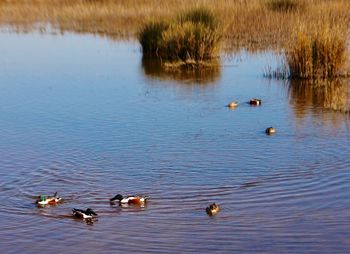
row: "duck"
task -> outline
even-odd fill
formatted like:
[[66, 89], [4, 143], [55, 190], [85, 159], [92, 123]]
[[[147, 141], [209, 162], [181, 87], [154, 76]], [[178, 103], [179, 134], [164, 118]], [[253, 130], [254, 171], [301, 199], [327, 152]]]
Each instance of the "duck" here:
[[265, 131], [266, 134], [270, 135], [275, 133], [276, 131], [277, 130], [273, 127], [268, 127]]
[[112, 205], [116, 202], [123, 206], [128, 205], [134, 205], [143, 206], [146, 202], [148, 198], [147, 196], [136, 196], [130, 195], [126, 197], [125, 197], [120, 194], [118, 194], [109, 200]]
[[74, 208], [72, 209], [73, 215], [74, 217], [86, 220], [90, 220], [94, 218], [96, 215], [97, 217], [97, 213], [96, 213], [90, 208], [86, 208], [88, 209], [84, 210]]
[[213, 216], [217, 214], [220, 210], [219, 204], [218, 206], [216, 203], [213, 203], [206, 208], [206, 212], [209, 216]]
[[238, 106], [238, 102], [234, 101], [230, 102], [227, 106], [228, 108], [233, 109], [237, 107]]
[[260, 106], [262, 103], [262, 101], [263, 100], [254, 98], [250, 100], [249, 103], [251, 105], [256, 106]]
[[57, 192], [55, 192], [53, 196], [47, 196], [43, 195], [39, 196], [37, 200], [36, 199], [36, 204], [41, 206], [48, 205], [55, 205], [61, 201], [63, 199], [57, 196]]

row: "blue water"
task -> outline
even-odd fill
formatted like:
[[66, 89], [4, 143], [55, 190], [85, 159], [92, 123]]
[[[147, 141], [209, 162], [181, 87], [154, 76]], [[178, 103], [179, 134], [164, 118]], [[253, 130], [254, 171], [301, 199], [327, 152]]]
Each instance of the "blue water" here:
[[[120, 252], [193, 253], [208, 251], [218, 253], [346, 253], [350, 246], [350, 184], [350, 125], [348, 113], [331, 110], [317, 92], [306, 89], [292, 90], [288, 82], [266, 80], [262, 75], [267, 66], [276, 66], [278, 58], [270, 52], [255, 54], [244, 52], [233, 57], [222, 56], [222, 66], [215, 71], [200, 75], [161, 72], [143, 62], [139, 45], [135, 42], [117, 42], [95, 36], [68, 34], [61, 35], [17, 34], [2, 32], [0, 36], [0, 185], [0, 253], [40, 253], [48, 251], [52, 253], [116, 253]], [[109, 205], [108, 199], [118, 193], [127, 194], [143, 193], [151, 198], [146, 208], [123, 208]], [[93, 208], [100, 216], [92, 225], [71, 218], [71, 208]], [[53, 194], [56, 190], [65, 201], [58, 206], [39, 208], [34, 205], [36, 196]], [[349, 85], [346, 81], [341, 84], [337, 93], [324, 96], [332, 103], [341, 99], [347, 107], [349, 100]], [[205, 212], [205, 207], [214, 201], [221, 206], [221, 212], [211, 219]], [[246, 102], [254, 96], [263, 100], [262, 107], [251, 107]], [[234, 111], [224, 106], [233, 99], [241, 103]], [[274, 136], [267, 136], [263, 130], [272, 125], [278, 130]]]

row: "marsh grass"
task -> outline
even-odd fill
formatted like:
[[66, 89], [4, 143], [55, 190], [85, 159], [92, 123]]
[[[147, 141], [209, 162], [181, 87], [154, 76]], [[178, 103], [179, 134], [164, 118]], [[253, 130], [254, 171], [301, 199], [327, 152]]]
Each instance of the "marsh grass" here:
[[305, 9], [306, 5], [306, 2], [303, 0], [268, 0], [266, 3], [268, 8], [273, 11], [286, 12], [300, 11]]
[[193, 9], [183, 13], [180, 13], [177, 19], [180, 24], [188, 22], [191, 22], [195, 24], [202, 24], [206, 27], [210, 28], [214, 30], [218, 28], [219, 26], [219, 22], [217, 18], [213, 12], [206, 8], [202, 7], [198, 7], [198, 8]]
[[284, 60], [283, 63], [279, 64], [276, 68], [270, 67], [272, 66], [267, 66], [264, 71], [263, 76], [266, 78], [270, 79], [285, 80], [289, 79], [290, 77], [289, 69]]
[[[121, 39], [137, 38], [140, 26], [147, 20], [159, 21], [173, 17], [176, 13], [190, 10], [196, 7], [201, 6], [212, 11], [217, 19], [222, 21], [222, 27], [224, 27], [224, 50], [229, 51], [238, 51], [243, 48], [252, 51], [266, 49], [280, 49], [290, 41], [292, 32], [300, 23], [309, 24], [312, 29], [318, 29], [318, 25], [326, 19], [332, 20], [336, 23], [349, 24], [350, 16], [350, 0], [292, 0], [298, 2], [307, 2], [306, 10], [297, 6], [297, 11], [281, 11], [282, 6], [278, 11], [270, 8], [267, 2], [276, 0], [218, 0], [214, 1], [210, 0], [166, 0], [162, 1], [156, 0], [125, 0], [119, 1], [111, 0], [0, 0], [0, 25], [9, 26], [17, 30], [30, 29], [45, 29], [47, 24], [61, 32], [70, 31], [82, 33], [91, 33]], [[205, 15], [200, 15], [199, 19], [205, 20]], [[295, 9], [295, 7], [288, 7], [287, 9]]]
[[200, 61], [210, 60], [218, 56], [220, 48], [220, 42], [221, 36], [218, 31], [207, 26], [201, 23], [185, 22], [184, 23], [174, 24], [169, 27], [163, 34], [161, 42], [161, 58], [172, 61], [176, 61], [180, 60], [185, 61], [193, 60], [197, 62]]
[[285, 47], [284, 53], [279, 56], [280, 62], [277, 68], [268, 67], [265, 71], [264, 75], [266, 78], [281, 79], [301, 79], [316, 80], [323, 79], [346, 78], [350, 77], [349, 66], [348, 29], [343, 25], [333, 24], [328, 21], [321, 25], [320, 24], [318, 29], [311, 29], [306, 26], [296, 28], [292, 35], [291, 40]]
[[341, 75], [346, 63], [347, 49], [346, 30], [338, 26], [334, 26], [332, 27], [326, 26], [317, 31], [310, 34], [303, 30], [297, 32], [286, 54], [286, 63], [289, 69], [289, 76], [293, 79], [304, 79], [333, 78]]
[[180, 14], [177, 18], [159, 23], [152, 21], [145, 24], [141, 29], [138, 37], [144, 53], [144, 57], [149, 57], [158, 58], [165, 61], [171, 62], [174, 67], [181, 65], [185, 65], [191, 68], [195, 66], [202, 67], [204, 62], [218, 57], [220, 49], [220, 44], [222, 36], [218, 20], [212, 12], [204, 8], [198, 8]]
[[162, 45], [161, 46], [162, 36], [163, 32], [167, 30], [169, 28], [169, 24], [165, 21], [149, 21], [141, 27], [138, 37], [139, 41], [142, 46], [143, 55], [146, 57], [160, 57], [161, 55], [159, 51]]

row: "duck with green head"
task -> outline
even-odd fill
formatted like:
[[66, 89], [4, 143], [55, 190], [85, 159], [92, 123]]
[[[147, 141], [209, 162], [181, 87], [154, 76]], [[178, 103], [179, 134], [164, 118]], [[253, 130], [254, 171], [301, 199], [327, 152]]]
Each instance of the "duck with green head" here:
[[51, 205], [55, 205], [63, 200], [61, 198], [57, 196], [57, 192], [55, 192], [53, 196], [49, 196], [41, 195], [38, 197], [35, 203], [40, 206]]

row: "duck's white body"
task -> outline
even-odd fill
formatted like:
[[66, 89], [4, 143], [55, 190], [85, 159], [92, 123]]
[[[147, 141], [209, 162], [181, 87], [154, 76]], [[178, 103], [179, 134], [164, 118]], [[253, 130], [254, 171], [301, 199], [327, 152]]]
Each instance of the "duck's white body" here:
[[92, 215], [86, 215], [86, 214], [79, 211], [73, 211], [73, 216], [78, 217], [80, 217], [84, 219], [92, 219]]
[[120, 203], [123, 204], [141, 203], [145, 203], [146, 202], [146, 198], [144, 197], [139, 197], [129, 196], [131, 197], [122, 198], [124, 199], [120, 200]]
[[110, 199], [110, 202], [113, 206], [116, 202], [123, 206], [125, 207], [129, 205], [134, 205], [142, 207], [144, 207], [145, 204], [148, 198], [145, 196], [135, 196], [131, 195], [124, 197], [120, 194], [119, 194], [114, 197]]
[[51, 198], [47, 198], [43, 200], [38, 201], [37, 204], [40, 205], [52, 205], [56, 204], [62, 200], [62, 198], [57, 197], [53, 197]]
[[51, 205], [55, 205], [63, 199], [57, 196], [57, 192], [52, 196], [47, 196], [43, 195], [39, 196], [37, 200], [36, 199], [36, 204], [40, 206]]
[[75, 208], [71, 211], [73, 212], [73, 216], [86, 220], [90, 220], [94, 218], [94, 216], [98, 216], [97, 215], [95, 212], [88, 208], [87, 210], [75, 209]]
[[237, 107], [238, 106], [238, 102], [234, 101], [231, 102], [226, 106], [232, 109]]

